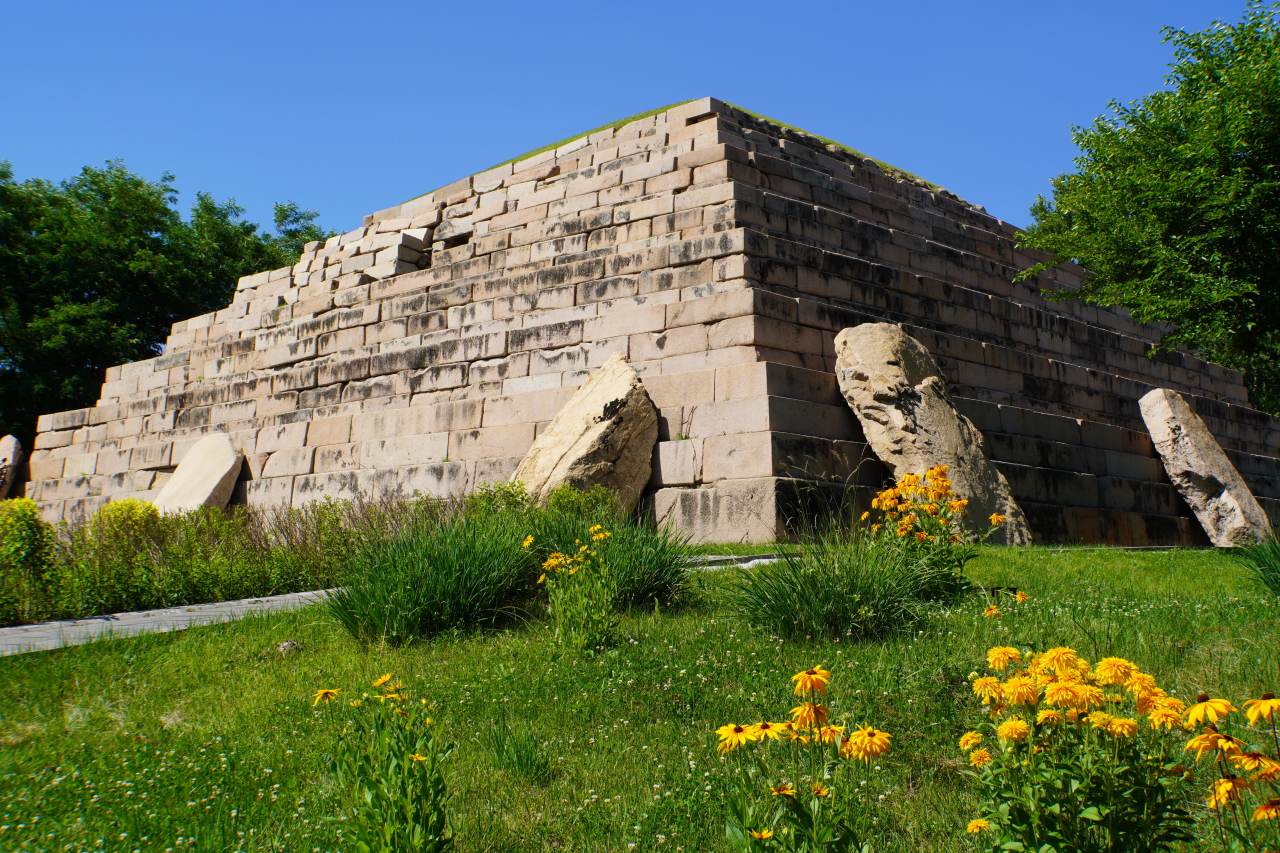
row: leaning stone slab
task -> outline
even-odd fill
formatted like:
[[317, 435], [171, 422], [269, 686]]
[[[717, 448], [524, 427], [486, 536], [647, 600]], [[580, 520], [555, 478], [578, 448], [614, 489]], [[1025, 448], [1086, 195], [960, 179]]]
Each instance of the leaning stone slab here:
[[0, 499], [4, 499], [8, 494], [18, 475], [23, 457], [22, 445], [14, 435], [8, 435], [0, 440]]
[[1020, 545], [1031, 544], [1031, 534], [1024, 514], [1015, 501], [1007, 481], [990, 460], [990, 452], [985, 439], [973, 423], [956, 409], [948, 394], [940, 369], [927, 349], [894, 324], [870, 323], [842, 330], [835, 339], [837, 381], [842, 392], [860, 422], [869, 445], [898, 481], [906, 474], [922, 474], [933, 466], [946, 465], [956, 493], [969, 501], [968, 513], [980, 528], [991, 514], [1005, 515], [1006, 521], [991, 537], [992, 543]]
[[1270, 521], [1208, 428], [1178, 393], [1167, 389], [1154, 389], [1140, 399], [1140, 408], [1150, 435], [1170, 479], [1193, 510], [1208, 536], [1217, 547], [1233, 547], [1263, 540], [1271, 533]]
[[619, 353], [614, 353], [578, 390], [537, 438], [511, 477], [512, 482], [523, 482], [534, 500], [544, 501], [556, 487], [566, 484], [585, 490], [599, 484], [613, 491], [628, 511], [633, 510], [651, 474], [652, 458], [658, 432], [656, 412], [636, 372]]
[[154, 502], [160, 513], [180, 513], [204, 507], [226, 508], [241, 469], [242, 455], [234, 446], [229, 436], [220, 434], [203, 438], [189, 450]]

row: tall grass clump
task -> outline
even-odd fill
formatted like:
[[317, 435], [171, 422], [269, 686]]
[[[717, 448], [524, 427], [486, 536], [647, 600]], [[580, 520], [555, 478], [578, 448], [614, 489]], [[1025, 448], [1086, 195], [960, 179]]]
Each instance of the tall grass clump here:
[[816, 641], [846, 637], [859, 640], [880, 638], [914, 623], [933, 573], [926, 565], [897, 549], [887, 548], [875, 539], [857, 532], [847, 534], [831, 531], [813, 538], [806, 550], [784, 554], [779, 561], [738, 569], [726, 597], [728, 610], [751, 624], [785, 640]]
[[1280, 596], [1280, 538], [1273, 535], [1258, 543], [1250, 546], [1236, 549], [1235, 553], [1243, 562], [1256, 581], [1267, 588], [1275, 595]]
[[402, 645], [447, 632], [467, 633], [521, 613], [536, 578], [521, 550], [521, 533], [509, 515], [485, 519], [458, 514], [436, 523], [418, 525], [392, 538], [368, 541], [356, 547], [345, 586], [332, 594], [326, 603], [330, 612], [351, 635], [363, 641]]

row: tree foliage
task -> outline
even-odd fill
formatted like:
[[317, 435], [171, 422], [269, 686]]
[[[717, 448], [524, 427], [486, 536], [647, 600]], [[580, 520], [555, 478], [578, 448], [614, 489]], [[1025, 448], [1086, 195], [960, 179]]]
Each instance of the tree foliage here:
[[292, 203], [275, 205], [276, 234], [261, 233], [232, 199], [222, 203], [200, 192], [185, 221], [174, 207], [177, 196], [170, 173], [153, 182], [130, 173], [119, 160], [98, 168], [87, 167], [73, 179], [57, 185], [38, 179], [16, 182], [10, 163], [0, 160], [0, 433], [13, 432], [29, 446], [39, 414], [93, 405], [107, 367], [156, 356], [173, 323], [228, 306], [240, 276], [295, 263], [305, 242], [329, 236], [315, 225], [316, 213]]
[[1165, 28], [1164, 39], [1176, 47], [1167, 89], [1126, 105], [1112, 101], [1109, 114], [1071, 132], [1080, 151], [1075, 172], [1053, 179], [1053, 201], [1039, 198], [1032, 209], [1034, 224], [1021, 234], [1021, 246], [1048, 251], [1054, 259], [1021, 273], [1025, 277], [1072, 259], [1090, 271], [1081, 291], [1050, 294], [1051, 298], [1080, 298], [1102, 305], [1128, 305], [1136, 319], [1172, 327], [1160, 344], [1165, 349], [1184, 344], [1200, 355], [1243, 372], [1254, 407], [1280, 414], [1280, 31], [1276, 9], [1253, 2], [1238, 25], [1216, 24], [1201, 33]]

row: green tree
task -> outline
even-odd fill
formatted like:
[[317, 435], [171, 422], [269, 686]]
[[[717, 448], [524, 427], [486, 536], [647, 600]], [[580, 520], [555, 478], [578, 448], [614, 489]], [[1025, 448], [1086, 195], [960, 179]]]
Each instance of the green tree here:
[[1053, 179], [1053, 201], [1039, 197], [1032, 209], [1034, 224], [1021, 234], [1020, 245], [1049, 252], [1053, 259], [1021, 273], [1028, 278], [1058, 263], [1073, 260], [1090, 271], [1080, 292], [1049, 293], [1051, 299], [1079, 298], [1102, 305], [1130, 307], [1136, 319], [1172, 327], [1159, 344], [1166, 349], [1185, 344], [1200, 356], [1242, 371], [1255, 408], [1280, 414], [1280, 34], [1276, 9], [1253, 2], [1238, 25], [1216, 24], [1201, 33], [1165, 28], [1163, 39], [1176, 47], [1167, 89], [1126, 105], [1115, 102], [1090, 127], [1072, 127], [1073, 140], [1080, 150], [1075, 172]]
[[329, 236], [314, 223], [318, 215], [291, 202], [275, 205], [276, 234], [261, 233], [232, 200], [218, 204], [206, 193], [198, 193], [188, 221], [178, 215], [172, 174], [151, 182], [127, 171], [123, 163], [114, 160], [101, 169], [86, 167], [76, 178], [57, 185], [38, 179], [16, 182], [10, 163], [0, 160], [0, 434], [15, 433], [29, 448], [39, 414], [93, 405], [107, 367], [156, 356], [174, 322], [225, 307], [231, 300], [239, 276], [295, 263], [304, 243]]

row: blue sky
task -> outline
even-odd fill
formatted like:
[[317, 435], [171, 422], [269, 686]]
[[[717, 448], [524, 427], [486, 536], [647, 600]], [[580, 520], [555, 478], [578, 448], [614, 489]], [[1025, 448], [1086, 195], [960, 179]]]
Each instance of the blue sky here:
[[941, 184], [1014, 224], [1027, 225], [1029, 206], [1073, 160], [1069, 126], [1092, 121], [1112, 98], [1127, 102], [1161, 88], [1172, 51], [1159, 38], [1162, 25], [1201, 30], [1217, 19], [1239, 21], [1245, 1], [975, 2], [546, 2], [354, 3], [348, 2], [86, 3], [45, 0], [4, 7], [5, 49], [0, 52], [0, 158], [11, 161], [18, 178], [68, 179], [83, 166], [121, 157], [131, 170], [153, 179], [166, 170], [175, 174], [185, 210], [198, 189], [239, 201], [253, 221], [269, 222], [272, 202], [290, 200], [320, 211], [324, 226], [348, 231], [370, 213], [569, 135], [663, 104], [711, 95], [842, 142]]

